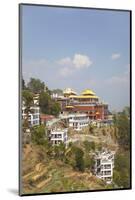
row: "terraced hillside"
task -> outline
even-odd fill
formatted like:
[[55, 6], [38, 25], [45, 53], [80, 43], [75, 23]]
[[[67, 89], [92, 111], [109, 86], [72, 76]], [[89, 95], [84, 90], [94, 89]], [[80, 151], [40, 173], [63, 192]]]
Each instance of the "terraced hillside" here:
[[[24, 165], [23, 172], [23, 178], [22, 176], [23, 184], [23, 193], [43, 193], [71, 191], [91, 190], [94, 189], [102, 189], [105, 187], [105, 183], [91, 174], [90, 172], [80, 172], [76, 171], [69, 165], [59, 160], [51, 160], [48, 162], [47, 158], [42, 161], [40, 161], [39, 156], [40, 158], [39, 151], [40, 147], [36, 147], [34, 148], [27, 144], [24, 150], [23, 167]], [[27, 166], [26, 168], [26, 164], [27, 162]]]
[[[74, 157], [70, 151], [70, 147], [65, 151], [65, 155], [69, 158], [69, 162], [64, 162], [66, 161], [62, 159], [62, 155], [59, 159], [54, 157], [49, 156], [45, 146], [40, 145], [28, 144], [23, 147], [23, 162], [22, 160], [23, 167], [22, 173], [23, 193], [40, 193], [61, 192], [91, 190], [99, 189], [103, 189], [108, 186], [104, 182], [93, 175], [92, 174], [89, 168], [86, 169], [82, 172], [75, 170], [73, 166], [74, 164]], [[95, 129], [92, 135], [88, 130], [85, 130], [85, 134], [83, 133], [81, 134], [69, 132], [70, 142], [76, 146], [80, 148], [85, 152], [86, 151], [84, 145], [85, 140], [89, 142], [94, 142], [97, 147], [101, 145], [106, 147], [106, 146], [113, 150], [118, 148], [115, 138], [114, 130], [111, 128]], [[89, 157], [89, 152], [85, 153], [84, 156]]]

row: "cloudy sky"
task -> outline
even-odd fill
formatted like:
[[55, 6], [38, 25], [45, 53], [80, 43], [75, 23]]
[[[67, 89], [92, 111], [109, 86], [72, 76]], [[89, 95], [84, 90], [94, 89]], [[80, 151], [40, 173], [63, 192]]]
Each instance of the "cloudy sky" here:
[[23, 6], [22, 15], [22, 67], [23, 77], [27, 83], [30, 77], [40, 78], [51, 89], [71, 87], [72, 88], [79, 93], [84, 89], [89, 88], [95, 91], [97, 95], [103, 100], [108, 103], [111, 110], [120, 110], [125, 106], [129, 105], [130, 91], [129, 75], [130, 73], [130, 21], [129, 12], [94, 10], [84, 9], [62, 8], [27, 6]]

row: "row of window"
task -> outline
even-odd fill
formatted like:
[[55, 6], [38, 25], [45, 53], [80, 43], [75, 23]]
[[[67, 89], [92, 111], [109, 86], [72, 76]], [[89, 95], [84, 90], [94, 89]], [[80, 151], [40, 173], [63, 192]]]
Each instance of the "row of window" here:
[[77, 126], [75, 127], [80, 126], [85, 126], [86, 125], [87, 127], [88, 123], [73, 123], [73, 126]]

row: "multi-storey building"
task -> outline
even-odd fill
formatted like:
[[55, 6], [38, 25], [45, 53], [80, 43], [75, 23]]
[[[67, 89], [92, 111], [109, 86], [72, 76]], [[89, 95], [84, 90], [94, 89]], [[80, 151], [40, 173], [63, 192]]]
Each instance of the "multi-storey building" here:
[[85, 114], [81, 113], [83, 114], [75, 113], [73, 114], [69, 114], [69, 127], [71, 127], [75, 130], [79, 131], [83, 129], [83, 128], [88, 126], [90, 121], [89, 120], [88, 116], [84, 113]]
[[65, 129], [54, 129], [50, 131], [50, 141], [51, 141], [53, 145], [60, 145], [58, 144], [62, 143], [66, 144], [67, 142], [68, 137], [67, 136], [67, 131], [69, 130]]
[[[29, 126], [33, 126], [41, 124], [40, 123], [40, 110], [39, 106], [33, 106], [30, 108], [31, 112], [29, 112], [28, 117]], [[25, 120], [27, 116], [26, 111], [25, 113], [26, 107], [24, 106], [22, 106], [22, 119]]]
[[108, 104], [104, 103], [100, 101], [98, 96], [91, 90], [87, 89], [82, 92], [81, 95], [77, 95], [77, 93], [71, 89], [70, 88], [63, 90], [63, 98], [61, 95], [54, 99], [59, 102], [61, 105], [62, 112], [75, 113], [86, 113], [90, 120], [107, 120], [108, 118]]
[[114, 160], [114, 155], [115, 153], [111, 151], [106, 151], [108, 150], [101, 152], [97, 152], [95, 155], [95, 170], [94, 168], [95, 174], [96, 176], [102, 179], [107, 183], [110, 184], [112, 181], [113, 176]]

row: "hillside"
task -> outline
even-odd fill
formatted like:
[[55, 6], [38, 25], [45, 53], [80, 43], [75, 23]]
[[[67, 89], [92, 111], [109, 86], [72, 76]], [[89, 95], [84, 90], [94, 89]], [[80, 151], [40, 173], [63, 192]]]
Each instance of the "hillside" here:
[[91, 174], [90, 172], [84, 172], [84, 173], [76, 171], [68, 164], [66, 164], [63, 162], [59, 160], [50, 160], [48, 163], [48, 159], [44, 154], [44, 158], [41, 162], [41, 157], [43, 157], [43, 152], [41, 156], [40, 149], [41, 151], [40, 147], [27, 145], [25, 146], [23, 154], [24, 154], [23, 161], [23, 193], [47, 193], [54, 192], [75, 191], [99, 189], [103, 189], [105, 187], [105, 183]]
[[[92, 174], [89, 168], [88, 168], [83, 172], [74, 169], [73, 164], [74, 166], [74, 157], [70, 151], [68, 158], [68, 162], [66, 162], [61, 158], [54, 157], [48, 156], [47, 152], [45, 147], [41, 145], [28, 144], [23, 146], [23, 159], [22, 163], [23, 165], [23, 169], [22, 173], [23, 173], [22, 179], [23, 185], [23, 193], [43, 193], [73, 191], [93, 190], [100, 189], [104, 189], [108, 186], [104, 182], [93, 175]], [[101, 146], [108, 147], [113, 150], [118, 148], [117, 144], [115, 140], [114, 132], [113, 128], [99, 128], [95, 128], [93, 132], [91, 133], [86, 130], [81, 134], [70, 131], [69, 135], [70, 139], [69, 141], [73, 143], [73, 147], [76, 146], [80, 148], [85, 152], [84, 156], [88, 157], [88, 151], [86, 155], [84, 143], [86, 141], [90, 142], [94, 142], [96, 148]], [[67, 153], [68, 151], [71, 149], [67, 149]]]

